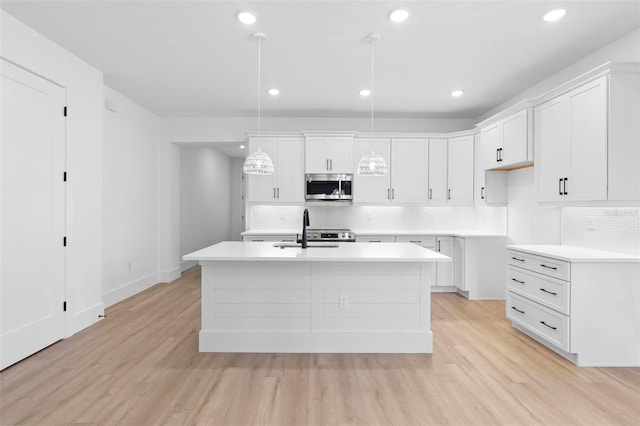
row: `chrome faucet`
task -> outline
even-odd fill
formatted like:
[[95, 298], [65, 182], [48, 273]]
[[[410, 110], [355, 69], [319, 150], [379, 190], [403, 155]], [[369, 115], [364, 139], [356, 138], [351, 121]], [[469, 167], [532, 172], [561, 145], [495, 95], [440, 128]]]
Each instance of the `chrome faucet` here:
[[306, 249], [308, 247], [307, 240], [307, 226], [309, 226], [310, 225], [308, 209], [305, 209], [303, 213], [302, 235], [301, 245], [302, 249]]

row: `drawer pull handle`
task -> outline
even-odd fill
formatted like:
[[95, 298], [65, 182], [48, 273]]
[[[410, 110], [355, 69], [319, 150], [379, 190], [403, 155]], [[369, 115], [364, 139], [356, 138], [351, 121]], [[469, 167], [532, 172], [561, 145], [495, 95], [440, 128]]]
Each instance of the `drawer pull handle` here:
[[557, 293], [549, 291], [543, 288], [540, 288], [540, 291], [556, 296], [557, 296]]
[[422, 243], [422, 241], [417, 240], [419, 241], [410, 240], [411, 243]]
[[545, 325], [545, 326], [554, 330], [558, 329], [556, 328], [558, 327], [554, 327], [547, 324], [543, 321], [540, 321], [541, 324]]
[[511, 278], [512, 281], [522, 284], [525, 284], [525, 282], [514, 278]]
[[540, 264], [540, 266], [545, 268], [553, 270], [557, 270], [557, 267], [553, 267], [545, 265], [546, 264]]
[[511, 308], [516, 311], [522, 314], [526, 313], [524, 312], [526, 311], [522, 311], [513, 306]]
[[517, 257], [511, 257], [512, 259], [517, 261], [524, 262], [525, 262], [525, 259], [515, 258]]

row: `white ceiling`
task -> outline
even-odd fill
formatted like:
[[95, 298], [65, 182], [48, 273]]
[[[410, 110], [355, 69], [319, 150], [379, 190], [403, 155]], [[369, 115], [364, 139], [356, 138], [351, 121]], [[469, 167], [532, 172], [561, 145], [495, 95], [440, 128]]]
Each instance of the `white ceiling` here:
[[[262, 116], [339, 116], [362, 117], [370, 114], [370, 100], [359, 97], [359, 89], [370, 87], [370, 47], [363, 39], [374, 31], [383, 37], [375, 47], [375, 108], [377, 117], [429, 117], [474, 118], [539, 81], [640, 26], [640, 1], [319, 1], [110, 1], [18, 1], [2, 0], [1, 8], [104, 72], [106, 84], [161, 116], [255, 116], [257, 107], [257, 44], [250, 35], [258, 30], [269, 36], [262, 48]], [[392, 9], [401, 5], [410, 7], [413, 15], [403, 24], [394, 24], [386, 18]], [[564, 20], [547, 24], [540, 19], [545, 12], [560, 5], [568, 10]], [[251, 9], [259, 14], [259, 21], [250, 27], [235, 20], [236, 10]], [[265, 91], [271, 86], [281, 89], [281, 96], [272, 99]], [[455, 88], [463, 88], [466, 95], [456, 100], [448, 94]]]

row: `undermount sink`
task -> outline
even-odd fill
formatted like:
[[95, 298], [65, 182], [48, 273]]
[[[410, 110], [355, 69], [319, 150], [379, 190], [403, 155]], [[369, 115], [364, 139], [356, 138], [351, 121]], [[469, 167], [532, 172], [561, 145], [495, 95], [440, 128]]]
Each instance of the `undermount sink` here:
[[[311, 242], [308, 243], [308, 248], [336, 248], [340, 245], [336, 243], [329, 243], [319, 242], [317, 243]], [[273, 243], [273, 247], [277, 247], [282, 249], [287, 248], [302, 248], [302, 243], [286, 242], [279, 242], [274, 244]]]

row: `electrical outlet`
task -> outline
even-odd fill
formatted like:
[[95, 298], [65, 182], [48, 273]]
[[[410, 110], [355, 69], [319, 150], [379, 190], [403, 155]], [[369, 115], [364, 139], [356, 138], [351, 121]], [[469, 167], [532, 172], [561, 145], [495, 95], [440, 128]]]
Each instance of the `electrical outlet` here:
[[587, 230], [590, 231], [594, 231], [595, 229], [594, 221], [594, 217], [592, 216], [588, 216], [587, 219]]
[[284, 211], [281, 210], [280, 213], [280, 220], [285, 220], [285, 215]]
[[349, 306], [349, 298], [347, 294], [340, 294], [339, 297], [339, 307], [342, 308], [348, 308]]
[[369, 221], [372, 220], [372, 215], [370, 211], [367, 211], [366, 214], [367, 221], [368, 219]]

